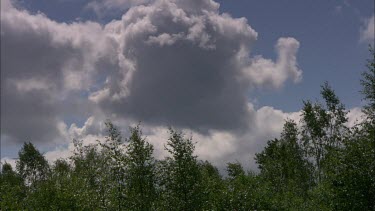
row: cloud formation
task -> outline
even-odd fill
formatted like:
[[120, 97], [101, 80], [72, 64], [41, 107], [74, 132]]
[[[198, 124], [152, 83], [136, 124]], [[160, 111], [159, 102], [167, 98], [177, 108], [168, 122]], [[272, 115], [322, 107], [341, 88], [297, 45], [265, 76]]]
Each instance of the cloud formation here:
[[[272, 107], [265, 106], [255, 111], [250, 104], [248, 109], [255, 114], [254, 117], [256, 120], [251, 130], [244, 133], [233, 133], [225, 131], [213, 131], [208, 135], [203, 135], [193, 130], [185, 130], [184, 132], [187, 137], [192, 137], [194, 142], [196, 142], [196, 149], [195, 153], [203, 160], [208, 160], [213, 163], [221, 169], [225, 169], [226, 162], [232, 162], [239, 161], [247, 168], [257, 169], [253, 159], [256, 153], [260, 152], [264, 147], [269, 139], [278, 137], [282, 129], [285, 119], [289, 118], [299, 123], [300, 116], [300, 112], [285, 113]], [[96, 143], [96, 140], [103, 140], [106, 135], [106, 129], [103, 123], [105, 121], [104, 116], [90, 116], [83, 126], [79, 127], [74, 124], [66, 131], [71, 139], [83, 140], [84, 145]], [[163, 126], [156, 126], [141, 124], [142, 130], [147, 139], [154, 147], [154, 156], [158, 159], [162, 159], [169, 155], [164, 147], [169, 137], [168, 128]], [[61, 157], [69, 157], [73, 148], [73, 143], [66, 148], [58, 148], [46, 153], [46, 157], [51, 161]], [[129, 137], [128, 126], [134, 126], [137, 124], [126, 119], [113, 117], [112, 122], [121, 129], [123, 137]]]
[[[258, 58], [254, 61], [250, 59], [250, 48], [257, 38], [257, 32], [252, 29], [245, 18], [234, 18], [227, 14], [219, 14], [219, 5], [211, 1], [157, 1], [149, 5], [130, 8], [123, 16], [121, 20], [112, 22], [105, 27], [106, 32], [111, 32], [119, 44], [119, 73], [108, 77], [104, 88], [92, 94], [89, 98], [100, 105], [103, 109], [117, 114], [157, 125], [172, 125], [183, 128], [188, 128], [205, 133], [211, 129], [222, 130], [246, 129], [253, 114], [247, 110], [248, 99], [247, 94], [251, 86], [269, 86], [278, 88], [290, 77], [296, 82], [301, 78], [301, 70], [296, 67], [296, 53], [300, 43], [293, 38], [281, 38], [276, 45], [279, 57], [277, 62]], [[259, 63], [266, 60], [266, 64]]]
[[373, 17], [369, 17], [368, 19], [365, 19], [364, 24], [365, 25], [361, 26], [360, 33], [360, 41], [363, 42], [368, 42], [373, 45], [375, 44], [375, 28], [374, 15], [371, 16]]
[[302, 70], [298, 66], [296, 56], [297, 52], [299, 48], [300, 44], [296, 39], [290, 37], [286, 38], [279, 38], [275, 47], [278, 56], [276, 62], [271, 61], [273, 60], [263, 58], [262, 56], [256, 56], [251, 59], [251, 64], [245, 69], [245, 73], [249, 81], [257, 85], [267, 86], [271, 88], [281, 88], [287, 79], [289, 78], [293, 80], [293, 82], [300, 82], [302, 78]]
[[64, 123], [62, 118], [72, 115], [76, 115], [84, 110], [88, 105], [89, 101], [81, 98], [81, 91], [88, 90], [95, 85], [100, 68], [110, 66], [110, 52], [111, 44], [104, 35], [100, 25], [92, 22], [67, 24], [63, 23], [58, 23], [49, 19], [42, 14], [32, 15], [26, 11], [15, 9], [9, 1], [2, 1], [1, 20], [2, 31], [1, 36], [1, 68], [2, 72], [1, 85], [1, 106], [2, 134], [6, 141], [13, 142], [23, 142], [29, 140], [37, 142], [53, 142], [61, 136], [61, 128]]
[[[120, 20], [114, 20], [104, 25], [94, 22], [82, 22], [62, 23], [54, 21], [42, 14], [34, 14], [15, 7], [11, 1], [5, 0], [2, 3], [1, 63], [2, 74], [1, 85], [1, 102], [2, 138], [7, 144], [24, 142], [30, 140], [36, 143], [47, 144], [65, 143], [72, 138], [95, 140], [103, 135], [103, 121], [108, 118], [113, 120], [123, 128], [141, 120], [156, 146], [163, 146], [159, 142], [167, 126], [172, 126], [189, 131], [200, 140], [197, 153], [205, 159], [235, 158], [238, 154], [247, 158], [250, 148], [254, 150], [263, 147], [257, 143], [279, 133], [285, 114], [270, 107], [264, 107], [258, 110], [253, 108], [247, 95], [253, 87], [279, 88], [290, 79], [294, 82], [300, 81], [302, 72], [298, 67], [296, 57], [300, 43], [295, 38], [280, 38], [275, 45], [277, 56], [276, 62], [259, 56], [252, 57], [251, 49], [258, 35], [245, 18], [233, 18], [228, 14], [219, 12], [219, 4], [210, 0], [158, 0], [135, 6], [131, 4]], [[67, 149], [59, 149], [46, 155], [53, 157], [60, 153], [65, 153]], [[74, 123], [76, 119], [88, 119], [82, 127]], [[223, 154], [218, 156], [211, 148]]]
[[[196, 147], [195, 154], [202, 160], [207, 160], [217, 166], [220, 170], [224, 171], [227, 162], [241, 162], [246, 169], [256, 170], [255, 154], [261, 152], [266, 145], [268, 140], [278, 138], [281, 132], [286, 119], [292, 119], [299, 124], [301, 117], [301, 112], [293, 112], [287, 113], [269, 106], [265, 106], [255, 111], [250, 104], [248, 109], [255, 113], [255, 119], [253, 127], [245, 133], [237, 134], [224, 131], [214, 131], [207, 136], [190, 130], [185, 131], [186, 137], [192, 137], [194, 142], [196, 142]], [[82, 140], [84, 145], [92, 144], [98, 142], [95, 140], [103, 140], [106, 135], [106, 129], [104, 123], [106, 116], [96, 115], [88, 118], [81, 128], [73, 123], [65, 132], [70, 139], [75, 139]], [[142, 130], [147, 139], [154, 147], [154, 156], [158, 159], [162, 159], [169, 154], [164, 150], [164, 146], [169, 137], [168, 128], [160, 126], [153, 126], [142, 124]], [[52, 162], [60, 158], [67, 158], [72, 155], [74, 147], [72, 142], [66, 147], [58, 147], [45, 153], [46, 159]], [[124, 138], [129, 136], [128, 126], [135, 126], [137, 123], [120, 118], [112, 117], [112, 121], [121, 131]], [[348, 119], [348, 126], [352, 126], [362, 121], [363, 112], [357, 107], [349, 110]], [[7, 162], [15, 166], [15, 158], [3, 157], [1, 163]]]

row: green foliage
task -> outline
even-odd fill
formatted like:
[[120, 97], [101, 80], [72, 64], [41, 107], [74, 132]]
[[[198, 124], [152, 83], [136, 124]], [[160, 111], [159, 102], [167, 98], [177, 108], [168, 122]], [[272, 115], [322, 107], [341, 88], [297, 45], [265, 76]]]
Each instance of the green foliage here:
[[363, 78], [361, 81], [362, 87], [362, 93], [366, 104], [363, 109], [365, 121], [351, 128], [351, 134], [347, 138], [345, 142], [345, 147], [337, 157], [339, 170], [335, 176], [333, 186], [333, 191], [336, 197], [336, 208], [344, 210], [375, 210], [375, 126], [375, 54], [374, 49], [370, 46], [371, 59], [368, 60], [367, 66], [368, 70], [362, 74]]
[[32, 143], [29, 142], [24, 144], [22, 148], [18, 153], [19, 159], [16, 166], [18, 172], [21, 177], [25, 180], [28, 185], [33, 184], [34, 184], [39, 181], [46, 179], [49, 170], [49, 166], [47, 161], [44, 157], [35, 147]]
[[298, 132], [296, 123], [289, 119], [284, 125], [284, 128], [280, 139], [276, 139], [269, 141], [264, 151], [256, 155], [256, 160], [261, 171], [260, 175], [270, 182], [276, 192], [283, 191], [289, 188], [295, 188], [294, 191], [297, 194], [305, 194], [308, 188], [312, 185], [311, 172], [311, 164], [303, 156], [303, 152], [298, 143]]
[[126, 201], [129, 201], [125, 194], [126, 190], [126, 174], [127, 168], [126, 147], [125, 140], [123, 139], [119, 130], [108, 120], [105, 124], [107, 128], [107, 135], [105, 139], [104, 143], [98, 142], [102, 149], [101, 153], [106, 161], [107, 168], [107, 172], [110, 172], [109, 177], [105, 174], [106, 180], [109, 185], [107, 192], [108, 201], [107, 208], [116, 209], [120, 210], [124, 209], [126, 205]]
[[0, 193], [0, 205], [1, 210], [17, 210], [24, 209], [25, 205], [23, 200], [26, 196], [26, 188], [23, 182], [23, 180], [21, 176], [14, 171], [13, 170], [11, 165], [7, 163], [6, 163], [2, 166], [2, 170], [0, 174], [0, 182], [1, 186]]
[[253, 184], [252, 177], [247, 176], [241, 164], [237, 162], [235, 163], [227, 163], [227, 169], [228, 177], [225, 182], [227, 187], [224, 208], [227, 210], [249, 210], [254, 209], [253, 193], [252, 182]]
[[222, 210], [224, 206], [223, 205], [226, 198], [225, 199], [225, 195], [226, 187], [224, 181], [223, 181], [218, 169], [210, 163], [208, 161], [204, 161], [199, 163], [199, 166], [202, 178], [202, 195], [205, 197], [201, 199], [203, 203], [202, 208], [202, 210]]
[[319, 103], [312, 103], [309, 101], [305, 101], [302, 111], [302, 121], [301, 119], [302, 127], [301, 134], [302, 138], [301, 143], [306, 156], [314, 161], [314, 165], [316, 170], [314, 174], [317, 182], [319, 182], [323, 179], [324, 171], [327, 171], [326, 167], [331, 167], [328, 165], [331, 155], [329, 155], [342, 146], [345, 135], [348, 134], [348, 130], [345, 124], [347, 120], [345, 108], [336, 95], [332, 88], [326, 83], [321, 88], [321, 95], [325, 102], [325, 106]]
[[[283, 209], [290, 209], [297, 206], [301, 206], [302, 203], [307, 200], [307, 190], [313, 185], [312, 176], [311, 178], [312, 170], [311, 164], [303, 157], [303, 151], [298, 143], [299, 143], [297, 126], [295, 122], [291, 120], [287, 120], [284, 125], [284, 128], [280, 139], [276, 139], [269, 141], [265, 149], [261, 153], [257, 154], [255, 159], [258, 164], [261, 171], [260, 175], [265, 182], [266, 186], [266, 190], [270, 192], [269, 194], [276, 196], [271, 204], [272, 207], [279, 205], [279, 208], [283, 207]], [[291, 199], [295, 199], [297, 201], [292, 201]]]
[[227, 164], [227, 168], [228, 176], [233, 179], [234, 178], [240, 177], [241, 176], [245, 174], [245, 170], [244, 172], [242, 165], [241, 164], [237, 162], [238, 163], [229, 163]]
[[365, 127], [356, 132], [345, 144], [345, 151], [342, 152], [339, 158], [339, 170], [334, 179], [333, 188], [336, 195], [337, 207], [341, 210], [362, 210], [364, 209], [371, 210], [375, 209], [375, 132], [375, 128], [370, 129]]
[[165, 175], [164, 176], [163, 190], [164, 190], [163, 194], [166, 201], [165, 209], [172, 210], [200, 210], [203, 205], [202, 201], [203, 197], [202, 177], [196, 157], [193, 153], [195, 148], [191, 138], [185, 138], [183, 134], [170, 129], [170, 137], [165, 148], [169, 152], [171, 156], [167, 158], [164, 164]]
[[107, 165], [111, 162], [104, 152], [99, 150], [96, 145], [82, 146], [81, 142], [76, 141], [76, 150], [74, 155], [70, 158], [72, 161], [73, 167], [70, 178], [71, 176], [72, 185], [71, 183], [72, 192], [76, 198], [80, 203], [80, 209], [87, 209], [108, 208], [112, 201], [111, 194], [114, 184], [113, 186], [112, 174], [110, 174], [112, 165]]
[[156, 195], [154, 186], [155, 182], [155, 161], [152, 156], [153, 152], [153, 146], [147, 142], [142, 136], [142, 133], [138, 125], [137, 127], [131, 128], [131, 135], [128, 140], [129, 144], [127, 146], [127, 165], [126, 180], [127, 184], [126, 191], [127, 199], [128, 197], [127, 209], [132, 210], [151, 210]]
[[369, 49], [371, 56], [371, 57], [367, 62], [367, 66], [368, 70], [362, 73], [362, 77], [363, 77], [360, 82], [361, 82], [362, 88], [361, 93], [363, 94], [363, 98], [367, 101], [367, 105], [365, 105], [363, 110], [369, 120], [372, 121], [372, 124], [375, 124], [375, 52], [374, 48], [370, 46]]

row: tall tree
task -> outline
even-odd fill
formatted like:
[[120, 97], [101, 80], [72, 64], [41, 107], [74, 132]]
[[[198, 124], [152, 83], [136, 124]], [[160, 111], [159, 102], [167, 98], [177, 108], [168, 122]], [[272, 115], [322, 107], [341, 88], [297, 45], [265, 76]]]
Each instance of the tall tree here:
[[350, 135], [345, 143], [345, 148], [340, 155], [339, 166], [340, 170], [336, 176], [334, 189], [337, 196], [337, 208], [343, 210], [375, 210], [375, 125], [375, 54], [374, 50], [370, 45], [370, 53], [371, 57], [368, 61], [367, 66], [367, 71], [363, 72], [361, 81], [362, 87], [362, 93], [366, 103], [363, 109], [365, 120], [352, 128], [352, 134]]
[[111, 181], [113, 182], [111, 191], [112, 197], [112, 204], [116, 209], [120, 210], [124, 209], [126, 196], [125, 194], [126, 180], [125, 176], [126, 176], [127, 169], [126, 146], [126, 140], [122, 138], [122, 136], [119, 130], [111, 121], [107, 121], [105, 124], [107, 128], [107, 135], [104, 142], [99, 144], [103, 148], [102, 153], [106, 161], [109, 166], [109, 170], [111, 173]]
[[[279, 196], [281, 201], [274, 202], [280, 207], [284, 206], [285, 209], [289, 209], [295, 205], [292, 199], [301, 197], [306, 199], [308, 189], [312, 185], [311, 170], [311, 164], [304, 157], [303, 151], [300, 146], [298, 137], [299, 135], [296, 123], [292, 120], [286, 120], [280, 139], [275, 139], [270, 141], [262, 152], [256, 155], [256, 161], [258, 164], [261, 171], [260, 175], [269, 185], [272, 195]], [[294, 198], [290, 196], [294, 194]]]
[[75, 146], [74, 155], [70, 159], [72, 160], [74, 168], [73, 167], [71, 176], [74, 194], [80, 202], [79, 209], [87, 210], [98, 209], [114, 209], [114, 200], [111, 200], [111, 194], [114, 188], [111, 169], [113, 164], [106, 154], [101, 151], [97, 144], [92, 144], [83, 147], [82, 141], [74, 140]]
[[238, 162], [232, 163], [227, 163], [227, 167], [226, 170], [228, 174], [228, 178], [226, 178], [226, 183], [227, 189], [225, 193], [226, 195], [224, 205], [226, 210], [252, 210], [257, 209], [252, 205], [254, 205], [253, 200], [253, 189], [251, 181], [251, 177], [247, 176], [244, 170], [242, 165]]
[[21, 149], [18, 154], [19, 158], [19, 159], [16, 163], [16, 168], [21, 177], [25, 180], [26, 184], [29, 186], [35, 183], [35, 182], [43, 180], [47, 178], [47, 175], [49, 170], [49, 166], [47, 161], [43, 155], [38, 151], [32, 143], [28, 142], [29, 143], [24, 143], [23, 147]]
[[80, 202], [75, 195], [75, 191], [73, 189], [75, 185], [72, 180], [72, 168], [66, 160], [62, 159], [57, 159], [54, 163], [52, 167], [52, 171], [50, 175], [48, 184], [54, 189], [55, 199], [54, 201], [55, 209], [66, 210], [75, 210], [79, 209], [79, 204]]
[[289, 183], [294, 183], [300, 185], [303, 190], [307, 191], [311, 181], [309, 178], [311, 171], [308, 161], [304, 159], [303, 152], [298, 143], [299, 142], [298, 135], [298, 129], [296, 123], [292, 120], [286, 120], [280, 139], [276, 139], [269, 141], [266, 147], [261, 153], [257, 154], [255, 159], [258, 164], [261, 171], [261, 175], [265, 177], [272, 182], [274, 187], [280, 189], [287, 187]]
[[142, 136], [142, 132], [138, 125], [130, 129], [131, 135], [128, 140], [127, 151], [127, 166], [126, 179], [127, 185], [126, 189], [128, 201], [128, 209], [133, 210], [151, 210], [155, 199], [155, 178], [154, 174], [155, 168], [155, 161], [153, 157], [153, 146], [145, 140]]
[[201, 170], [203, 188], [202, 192], [203, 197], [200, 199], [204, 202], [202, 209], [205, 210], [222, 210], [224, 209], [223, 204], [225, 197], [226, 187], [224, 182], [223, 181], [218, 169], [209, 162], [207, 162], [209, 161], [199, 162], [200, 172]]
[[190, 137], [185, 139], [183, 134], [170, 129], [170, 137], [165, 148], [170, 153], [171, 157], [168, 157], [165, 163], [166, 164], [165, 171], [166, 175], [165, 188], [165, 192], [169, 207], [166, 209], [173, 210], [200, 210], [203, 204], [202, 200], [202, 179], [196, 156], [193, 155], [195, 147]]
[[347, 120], [345, 108], [331, 87], [330, 87], [327, 82], [321, 87], [321, 95], [325, 102], [325, 106], [319, 103], [312, 103], [309, 101], [305, 101], [302, 111], [302, 143], [306, 155], [314, 160], [314, 162], [316, 169], [316, 179], [319, 183], [324, 175], [323, 168], [330, 165], [325, 165], [329, 157], [327, 154], [333, 152], [342, 146], [343, 140], [348, 131], [347, 127], [345, 125]]

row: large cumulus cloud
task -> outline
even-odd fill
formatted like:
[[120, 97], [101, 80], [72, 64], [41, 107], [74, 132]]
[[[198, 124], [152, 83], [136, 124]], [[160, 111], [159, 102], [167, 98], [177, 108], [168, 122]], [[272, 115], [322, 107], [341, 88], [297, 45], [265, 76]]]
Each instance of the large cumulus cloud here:
[[[204, 159], [219, 159], [212, 149], [217, 149], [221, 155], [220, 159], [236, 157], [236, 151], [244, 157], [250, 147], [257, 149], [256, 140], [265, 140], [278, 132], [282, 123], [279, 113], [265, 109], [255, 110], [249, 101], [247, 95], [253, 86], [279, 88], [289, 79], [297, 83], [301, 78], [302, 71], [298, 68], [296, 55], [299, 47], [299, 42], [293, 38], [280, 38], [276, 44], [277, 60], [273, 61], [259, 56], [253, 57], [250, 50], [258, 35], [245, 18], [234, 18], [227, 14], [219, 12], [219, 4], [210, 0], [162, 0], [150, 1], [143, 5], [134, 6], [127, 10], [120, 20], [114, 20], [104, 25], [93, 22], [58, 23], [41, 14], [32, 14], [16, 7], [8, 0], [2, 1], [1, 64], [2, 75], [1, 84], [1, 130], [2, 143], [6, 139], [8, 143], [19, 143], [29, 140], [39, 143], [59, 143], [73, 138], [93, 140], [102, 137], [104, 131], [103, 122], [107, 118], [112, 119], [123, 127], [142, 121], [155, 145], [161, 146], [158, 152], [162, 155], [162, 146], [161, 141], [166, 127], [171, 125], [180, 129], [186, 129], [203, 141], [199, 143], [198, 152]], [[275, 129], [265, 125], [258, 126], [259, 121], [271, 124], [278, 121]], [[88, 119], [84, 125], [71, 124], [77, 119]], [[270, 118], [260, 119], [259, 112], [266, 114], [268, 110]], [[47, 155], [56, 156], [67, 149]]]
[[[297, 54], [300, 44], [296, 39], [289, 37], [277, 39], [275, 46], [277, 56], [275, 62], [260, 55], [251, 56], [251, 49], [258, 35], [245, 18], [234, 18], [227, 14], [219, 12], [219, 4], [210, 0], [132, 0], [128, 1], [108, 0], [99, 0], [92, 3], [98, 11], [106, 11], [121, 7], [125, 13], [120, 20], [114, 20], [104, 25], [93, 22], [58, 23], [41, 14], [32, 14], [16, 7], [8, 0], [1, 0], [1, 6], [1, 75], [1, 131], [2, 151], [13, 150], [12, 144], [30, 140], [39, 146], [64, 143], [55, 149], [46, 151], [45, 155], [50, 160], [70, 156], [73, 145], [66, 142], [74, 138], [84, 140], [85, 144], [95, 143], [97, 139], [103, 140], [105, 135], [104, 121], [110, 119], [121, 128], [126, 138], [128, 126], [142, 121], [144, 133], [155, 148], [155, 156], [160, 159], [167, 155], [163, 148], [168, 136], [167, 125], [183, 130], [197, 142], [196, 153], [200, 159], [208, 160], [221, 167], [227, 162], [239, 161], [249, 167], [256, 168], [252, 157], [266, 145], [266, 141], [279, 135], [286, 117], [299, 122], [300, 112], [287, 113], [268, 106], [255, 109], [246, 95], [255, 87], [279, 89], [288, 81], [299, 82], [302, 77], [302, 70], [298, 67]], [[357, 107], [349, 112], [350, 126], [362, 114]], [[13, 155], [7, 153], [2, 159], [14, 163]], [[77, 118], [86, 120], [83, 125], [73, 123]], [[366, 39], [365, 32], [371, 32], [368, 26], [362, 33]]]
[[296, 66], [296, 53], [300, 44], [294, 38], [281, 38], [277, 45], [279, 58], [275, 65], [271, 60], [261, 59], [267, 63], [259, 65], [260, 59], [252, 61], [250, 57], [250, 48], [257, 38], [257, 32], [252, 29], [245, 18], [234, 18], [227, 14], [219, 14], [219, 5], [212, 1], [180, 1], [174, 0], [164, 1], [160, 0], [146, 6], [139, 6], [131, 8], [123, 15], [121, 20], [112, 22], [106, 26], [105, 30], [112, 33], [119, 44], [119, 58], [120, 66], [119, 73], [108, 77], [105, 87], [89, 96], [91, 100], [98, 103], [103, 109], [125, 116], [157, 125], [172, 125], [183, 128], [188, 128], [202, 132], [206, 132], [211, 129], [220, 130], [231, 130], [248, 128], [249, 119], [254, 115], [247, 108], [248, 99], [246, 95], [252, 85], [265, 86], [274, 84], [278, 87], [291, 76], [297, 82], [302, 72]]

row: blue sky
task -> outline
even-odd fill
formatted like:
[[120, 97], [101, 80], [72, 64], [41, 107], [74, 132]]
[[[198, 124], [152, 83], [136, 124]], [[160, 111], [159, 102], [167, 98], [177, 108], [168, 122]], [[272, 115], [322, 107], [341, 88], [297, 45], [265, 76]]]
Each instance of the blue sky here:
[[[89, 1], [85, 0], [3, 0], [2, 5], [2, 85], [2, 158], [14, 157], [22, 142], [30, 140], [47, 153], [50, 159], [68, 155], [70, 139], [75, 138], [89, 141], [102, 138], [105, 131], [102, 123], [108, 118], [124, 128], [141, 120], [152, 143], [162, 146], [163, 129], [170, 125], [189, 132], [203, 140], [198, 147], [199, 156], [213, 159], [218, 163], [225, 159], [246, 160], [263, 147], [267, 140], [280, 134], [284, 118], [291, 118], [298, 122], [302, 101], [319, 99], [320, 85], [328, 81], [348, 109], [359, 111], [361, 101], [359, 80], [369, 54], [367, 45], [374, 44], [374, 0], [349, 1], [308, 1], [288, 0], [278, 1], [262, 0], [252, 1], [244, 0], [230, 1], [194, 0], [190, 1], [172, 0], [107, 0]], [[214, 157], [215, 151], [222, 152], [222, 156]], [[184, 13], [174, 13], [177, 9]], [[157, 150], [160, 157], [164, 153]]]
[[361, 71], [365, 70], [365, 59], [369, 57], [367, 43], [359, 43], [359, 27], [364, 19], [373, 15], [374, 7], [374, 1], [369, 0], [359, 1], [277, 1], [264, 0], [266, 1], [238, 1], [234, 3], [230, 1], [221, 1], [221, 11], [228, 12], [237, 17], [246, 17], [259, 34], [259, 38], [254, 49], [256, 53], [262, 54], [268, 57], [274, 56], [273, 42], [282, 36], [291, 36], [300, 41], [301, 45], [298, 55], [298, 62], [303, 71], [303, 81], [298, 84], [286, 84], [285, 88], [277, 92], [261, 92], [256, 94], [259, 100], [260, 105], [272, 105], [285, 111], [294, 111], [301, 108], [301, 99], [318, 99], [320, 86], [324, 81], [328, 81], [348, 108], [359, 106], [361, 97], [358, 93], [360, 89], [359, 79]]

